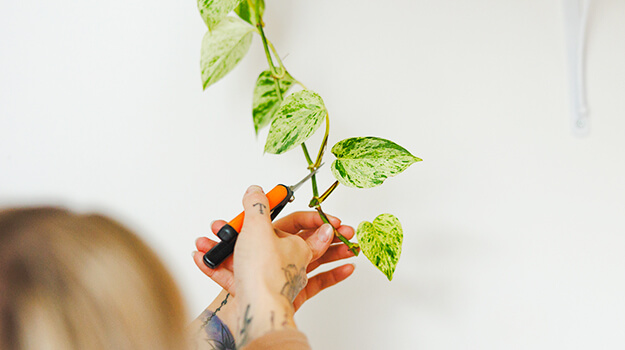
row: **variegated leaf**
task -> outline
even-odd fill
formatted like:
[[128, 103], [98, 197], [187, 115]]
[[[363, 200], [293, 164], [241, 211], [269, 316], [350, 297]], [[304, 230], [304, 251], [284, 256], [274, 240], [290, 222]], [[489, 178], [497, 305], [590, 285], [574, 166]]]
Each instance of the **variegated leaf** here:
[[209, 30], [213, 30], [226, 16], [238, 6], [241, 0], [198, 0], [197, 4], [200, 14], [203, 19]]
[[282, 103], [275, 115], [271, 125], [265, 146], [265, 152], [276, 154], [281, 154], [298, 146], [312, 136], [322, 123], [327, 114], [326, 108], [320, 96], [314, 92], [309, 90], [302, 90], [288, 96]]
[[202, 43], [200, 64], [203, 84], [203, 89], [215, 83], [233, 69], [236, 65], [246, 54], [251, 44], [254, 28], [240, 19], [235, 17], [227, 17], [211, 31], [207, 32], [204, 37]]
[[395, 269], [401, 254], [403, 235], [401, 224], [397, 218], [390, 214], [381, 214], [374, 219], [372, 223], [365, 221], [358, 226], [356, 234], [358, 239], [358, 243], [365, 256], [381, 271], [386, 275], [389, 281], [392, 280]]
[[363, 188], [371, 188], [382, 184], [386, 178], [394, 176], [402, 172], [412, 164], [421, 160], [413, 155], [405, 149], [391, 141], [385, 139], [374, 137], [356, 137], [343, 140], [337, 143], [333, 146], [331, 151], [337, 158], [332, 164], [331, 170], [336, 179], [342, 184], [350, 187]]
[[[275, 113], [280, 106], [280, 99], [277, 94], [276, 85], [276, 79], [272, 77], [271, 72], [267, 70], [261, 73], [257, 80], [253, 96], [253, 120], [256, 133], [262, 128], [270, 123]], [[284, 95], [292, 84], [293, 80], [287, 73], [283, 78], [279, 80], [280, 91], [282, 96]]]
[[[256, 24], [255, 8], [251, 9], [250, 8], [247, 1], [243, 0], [235, 10], [234, 10], [240, 18], [253, 25], [257, 25]], [[264, 0], [254, 0], [253, 3], [259, 2], [258, 3], [259, 8], [260, 12], [261, 17], [264, 13], [265, 5]]]

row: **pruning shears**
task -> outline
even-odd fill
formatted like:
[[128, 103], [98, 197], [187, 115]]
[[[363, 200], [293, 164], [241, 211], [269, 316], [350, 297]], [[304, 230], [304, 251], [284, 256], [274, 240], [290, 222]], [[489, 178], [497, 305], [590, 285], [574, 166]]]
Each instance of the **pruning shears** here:
[[[217, 234], [221, 241], [203, 256], [203, 261], [209, 268], [214, 269], [233, 253], [234, 247], [239, 233], [240, 233], [246, 213], [242, 212], [221, 228]], [[272, 222], [286, 205], [294, 200], [294, 192], [313, 176], [323, 164], [322, 164], [296, 184], [292, 186], [288, 186], [281, 184], [276, 186], [266, 194], [269, 204]]]

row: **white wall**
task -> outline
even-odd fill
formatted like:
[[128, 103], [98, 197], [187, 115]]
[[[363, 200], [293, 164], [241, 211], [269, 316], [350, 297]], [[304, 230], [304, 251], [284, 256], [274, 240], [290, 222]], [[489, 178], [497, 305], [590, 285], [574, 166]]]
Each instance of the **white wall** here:
[[[363, 256], [356, 258], [357, 270], [351, 279], [311, 300], [298, 314], [298, 322], [316, 349], [622, 349], [625, 345], [625, 254], [625, 138], [625, 1], [595, 0], [590, 17], [588, 41], [588, 90], [592, 124], [591, 136], [580, 140], [570, 134], [564, 34], [560, 0], [389, 1], [366, 5], [362, 2], [267, 0], [266, 29], [294, 75], [323, 96], [332, 118], [331, 144], [346, 137], [372, 135], [393, 139], [424, 160], [381, 187], [362, 191], [340, 188], [326, 208], [353, 225], [387, 211], [401, 218], [406, 239], [394, 280], [390, 284]], [[258, 37], [246, 59], [224, 80], [202, 93], [198, 66], [200, 42], [205, 30], [193, 1], [57, 1], [51, 2], [2, 1], [0, 11], [0, 206], [53, 202], [81, 210], [102, 210], [124, 221], [153, 245], [167, 262], [187, 296], [191, 314], [198, 314], [219, 289], [194, 268], [190, 255], [195, 237], [208, 234], [210, 220], [229, 217], [238, 210], [243, 190], [253, 182], [269, 188], [279, 182], [293, 182], [305, 174], [303, 156], [296, 150], [282, 157], [262, 155], [263, 139], [255, 140], [250, 117], [251, 91], [256, 75], [266, 66]], [[304, 209], [310, 192], [307, 188], [289, 210]], [[320, 179], [327, 186], [332, 182], [328, 170]]]

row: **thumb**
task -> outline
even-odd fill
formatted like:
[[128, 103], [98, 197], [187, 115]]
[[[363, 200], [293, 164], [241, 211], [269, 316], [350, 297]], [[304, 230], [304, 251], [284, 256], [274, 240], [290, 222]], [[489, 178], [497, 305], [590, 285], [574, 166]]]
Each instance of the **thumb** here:
[[270, 216], [270, 210], [268, 200], [262, 189], [258, 186], [250, 186], [243, 197], [243, 204], [245, 212], [245, 215], [241, 233], [255, 232], [259, 232], [259, 234], [264, 234], [269, 233], [275, 235]]
[[310, 248], [312, 253], [312, 257], [311, 261], [314, 261], [321, 257], [328, 249], [332, 241], [334, 235], [334, 231], [333, 227], [329, 224], [323, 224], [319, 229], [306, 240], [306, 242]]

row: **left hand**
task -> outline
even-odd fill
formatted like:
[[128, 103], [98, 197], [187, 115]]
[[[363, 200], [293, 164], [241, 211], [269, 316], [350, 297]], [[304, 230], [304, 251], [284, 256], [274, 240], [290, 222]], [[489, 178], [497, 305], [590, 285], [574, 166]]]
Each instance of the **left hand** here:
[[[319, 229], [324, 223], [317, 212], [296, 212], [278, 220], [273, 225], [276, 233], [280, 238], [289, 235], [297, 235], [305, 241]], [[202, 260], [204, 254], [218, 243], [206, 237], [201, 237], [196, 240], [196, 247], [198, 251], [194, 253], [194, 261], [199, 269], [230, 293], [234, 295], [233, 285], [234, 279], [233, 256], [228, 257], [217, 269], [209, 269]], [[296, 311], [306, 301], [321, 291], [344, 280], [353, 273], [355, 267], [351, 264], [346, 264], [325, 272], [321, 273], [309, 278], [306, 286], [294, 299], [293, 306]], [[330, 245], [319, 257], [315, 257], [307, 266], [306, 270], [307, 274], [323, 264], [355, 256], [348, 248], [335, 237], [332, 243], [340, 243]], [[349, 240], [354, 236], [354, 229], [349, 226], [343, 226], [338, 218], [328, 215], [328, 219], [337, 230]], [[226, 222], [222, 220], [214, 221], [210, 228], [215, 235]]]

